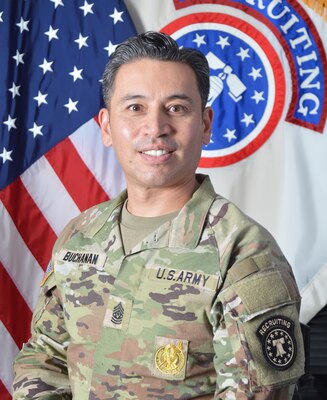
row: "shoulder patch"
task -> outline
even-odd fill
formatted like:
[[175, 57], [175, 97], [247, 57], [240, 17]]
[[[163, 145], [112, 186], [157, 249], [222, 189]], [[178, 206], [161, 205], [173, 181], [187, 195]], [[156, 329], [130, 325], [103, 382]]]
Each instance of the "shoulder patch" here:
[[54, 268], [51, 262], [50, 262], [47, 267], [44, 275], [42, 280], [40, 284], [40, 287], [44, 286], [44, 285], [47, 280], [52, 274], [54, 272]]
[[278, 370], [286, 370], [292, 366], [296, 358], [297, 352], [297, 345], [294, 333], [294, 322], [290, 319], [280, 315], [276, 315], [267, 319], [261, 323], [256, 332], [257, 336], [261, 343], [263, 353], [266, 360], [271, 367]]

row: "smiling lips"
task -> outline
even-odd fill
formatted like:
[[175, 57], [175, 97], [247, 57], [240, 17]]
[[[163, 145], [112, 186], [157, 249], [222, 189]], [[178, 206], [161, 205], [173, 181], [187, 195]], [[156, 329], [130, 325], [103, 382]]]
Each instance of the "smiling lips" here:
[[143, 151], [142, 153], [150, 156], [157, 157], [165, 155], [170, 153], [173, 151], [169, 151], [161, 149], [156, 149], [158, 150], [151, 150]]
[[145, 160], [151, 164], [160, 164], [165, 163], [169, 160], [170, 160], [175, 151], [174, 149], [164, 149], [160, 148], [162, 149], [154, 149], [142, 150], [141, 149], [140, 154], [144, 160]]

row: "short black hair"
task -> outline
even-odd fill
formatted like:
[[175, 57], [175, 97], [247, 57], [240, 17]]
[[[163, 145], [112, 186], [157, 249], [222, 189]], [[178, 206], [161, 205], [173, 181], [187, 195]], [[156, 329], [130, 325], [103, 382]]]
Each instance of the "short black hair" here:
[[125, 64], [140, 59], [145, 58], [163, 61], [170, 61], [182, 63], [189, 65], [195, 73], [196, 78], [201, 99], [202, 108], [204, 109], [207, 103], [210, 86], [210, 72], [207, 60], [203, 53], [197, 50], [190, 48], [180, 48], [175, 40], [168, 35], [161, 32], [148, 31], [148, 32], [131, 37], [116, 47], [115, 51], [111, 56], [105, 68], [103, 75], [102, 84], [103, 96], [106, 106], [109, 107], [111, 97], [115, 79], [118, 69]]

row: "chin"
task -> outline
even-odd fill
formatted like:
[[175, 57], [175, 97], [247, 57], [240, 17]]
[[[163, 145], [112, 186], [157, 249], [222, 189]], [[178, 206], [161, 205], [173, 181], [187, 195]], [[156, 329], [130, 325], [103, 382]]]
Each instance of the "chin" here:
[[138, 181], [140, 185], [141, 186], [149, 188], [158, 188], [165, 187], [173, 185], [175, 180], [171, 174], [167, 175], [163, 174], [147, 175], [145, 174], [141, 177], [139, 177]]

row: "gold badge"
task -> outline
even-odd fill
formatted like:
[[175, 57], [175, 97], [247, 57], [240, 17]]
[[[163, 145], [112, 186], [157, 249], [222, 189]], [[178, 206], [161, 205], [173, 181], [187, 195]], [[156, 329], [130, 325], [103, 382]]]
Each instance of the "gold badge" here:
[[158, 370], [164, 374], [177, 375], [181, 372], [185, 365], [185, 357], [183, 351], [183, 344], [181, 341], [176, 344], [170, 343], [164, 346], [160, 347], [157, 351], [155, 355], [155, 364]]

